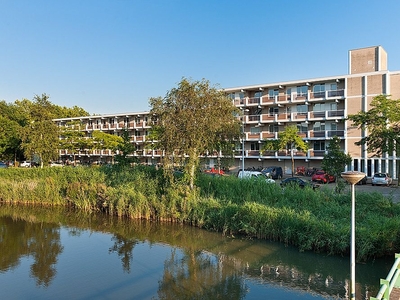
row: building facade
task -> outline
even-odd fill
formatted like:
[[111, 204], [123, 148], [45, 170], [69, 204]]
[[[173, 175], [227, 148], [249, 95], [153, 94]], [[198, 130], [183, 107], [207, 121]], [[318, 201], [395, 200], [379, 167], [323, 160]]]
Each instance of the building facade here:
[[[386, 172], [396, 178], [396, 153], [386, 153], [381, 157], [374, 157], [363, 147], [354, 144], [368, 133], [357, 129], [346, 119], [348, 115], [368, 110], [373, 97], [382, 94], [391, 95], [392, 99], [400, 99], [400, 71], [392, 72], [387, 69], [387, 52], [380, 46], [349, 50], [349, 74], [344, 75], [230, 88], [224, 90], [235, 106], [241, 109], [244, 138], [235, 151], [235, 166], [231, 169], [248, 168], [260, 168], [273, 165], [282, 167], [285, 173], [291, 174], [291, 148], [284, 151], [262, 151], [262, 140], [277, 138], [279, 132], [289, 125], [297, 125], [300, 136], [310, 145], [307, 152], [294, 152], [295, 167], [319, 168], [330, 139], [335, 136], [340, 137], [342, 149], [352, 155], [352, 163], [348, 169], [362, 171], [370, 176], [375, 172]], [[134, 154], [142, 163], [151, 164], [159, 163], [163, 155], [162, 151], [146, 149], [145, 144], [151, 125], [149, 121], [149, 112], [139, 112], [54, 120], [62, 127], [71, 120], [80, 121], [88, 138], [95, 129], [120, 135], [125, 128], [129, 131], [132, 143], [135, 143], [137, 150]], [[113, 154], [108, 150], [83, 151], [77, 155], [82, 161], [95, 162], [110, 162]], [[207, 167], [213, 167], [219, 163], [218, 153], [207, 156]], [[73, 155], [66, 150], [60, 150], [60, 156], [64, 161]]]

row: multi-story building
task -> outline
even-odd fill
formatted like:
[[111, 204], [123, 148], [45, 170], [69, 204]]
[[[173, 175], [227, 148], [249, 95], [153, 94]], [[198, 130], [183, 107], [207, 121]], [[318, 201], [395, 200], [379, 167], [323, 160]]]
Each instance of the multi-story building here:
[[[392, 72], [387, 69], [387, 54], [381, 46], [349, 50], [349, 74], [343, 75], [238, 87], [224, 89], [235, 105], [241, 109], [243, 130], [245, 137], [237, 147], [235, 154], [235, 168], [246, 167], [265, 167], [270, 165], [281, 166], [287, 173], [291, 173], [291, 148], [284, 151], [262, 151], [262, 140], [277, 138], [279, 132], [289, 125], [297, 125], [300, 136], [310, 145], [307, 152], [294, 152], [295, 165], [307, 168], [320, 166], [330, 139], [334, 136], [340, 137], [343, 150], [352, 156], [352, 163], [348, 169], [362, 171], [370, 175], [375, 172], [386, 172], [396, 177], [396, 153], [384, 153], [382, 157], [373, 157], [365, 148], [354, 144], [368, 133], [357, 129], [346, 119], [348, 115], [368, 110], [372, 98], [381, 94], [391, 95], [392, 99], [400, 99], [400, 71]], [[88, 138], [93, 130], [101, 130], [118, 134], [126, 127], [131, 134], [131, 141], [136, 144], [137, 150], [135, 154], [144, 163], [153, 164], [159, 162], [163, 154], [160, 150], [145, 150], [144, 143], [151, 127], [147, 119], [149, 112], [127, 113], [56, 120], [61, 126], [70, 120], [79, 120], [83, 122]], [[83, 160], [98, 161], [110, 161], [111, 152], [103, 150], [80, 154]], [[209, 166], [217, 165], [218, 153], [207, 157]], [[59, 155], [65, 160], [72, 154], [63, 149]]]

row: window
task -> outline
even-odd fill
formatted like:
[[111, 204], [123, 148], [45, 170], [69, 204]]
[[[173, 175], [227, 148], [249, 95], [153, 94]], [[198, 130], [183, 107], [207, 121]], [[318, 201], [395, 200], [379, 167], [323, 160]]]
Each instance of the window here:
[[325, 131], [325, 123], [321, 122], [315, 122], [313, 128], [314, 131]]
[[279, 128], [278, 124], [272, 124], [270, 125], [269, 126], [269, 132], [272, 133], [279, 132]]
[[313, 111], [318, 112], [325, 111], [325, 103], [318, 103], [314, 105], [313, 110]]
[[336, 91], [337, 89], [337, 84], [335, 83], [330, 83], [332, 84], [328, 84], [328, 86], [327, 90], [332, 91]]
[[262, 92], [255, 92], [254, 97], [257, 98], [261, 98], [262, 96]]
[[325, 84], [318, 84], [313, 86], [313, 90], [314, 98], [321, 98], [325, 97]]
[[297, 123], [297, 127], [299, 132], [302, 133], [307, 133], [308, 131], [308, 124], [304, 122], [300, 123]]
[[260, 149], [260, 143], [256, 142], [252, 142], [250, 146], [250, 149], [254, 151], [259, 151]]
[[229, 93], [227, 96], [229, 99], [234, 100], [235, 100], [235, 93]]
[[268, 92], [269, 97], [270, 99], [274, 99], [276, 95], [277, 97], [279, 94], [279, 90], [277, 89], [270, 89]]
[[332, 131], [336, 131], [337, 129], [337, 124], [338, 123], [334, 122], [330, 124], [330, 128]]
[[250, 130], [251, 135], [252, 134], [256, 134], [260, 133], [260, 127], [251, 127]]
[[307, 114], [308, 110], [308, 106], [304, 104], [300, 104], [302, 105], [297, 105], [297, 113], [302, 114]]
[[325, 141], [315, 141], [313, 147], [314, 150], [319, 151], [324, 151], [325, 149]]
[[297, 89], [297, 96], [307, 96], [308, 92], [308, 86], [306, 85], [302, 86], [298, 86]]
[[273, 116], [274, 114], [278, 114], [279, 112], [279, 107], [270, 107], [269, 110], [269, 116]]

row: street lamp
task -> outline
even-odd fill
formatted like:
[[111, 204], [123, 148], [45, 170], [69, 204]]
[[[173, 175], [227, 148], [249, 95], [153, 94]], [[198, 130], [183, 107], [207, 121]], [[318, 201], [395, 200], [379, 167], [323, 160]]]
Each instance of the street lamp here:
[[246, 112], [250, 111], [247, 109], [240, 108], [242, 112], [242, 171], [244, 171], [244, 167], [245, 153], [245, 147], [244, 149], [245, 144], [244, 140], [245, 134], [245, 129], [244, 131], [245, 123], [245, 119], [244, 121], [245, 113]]
[[350, 285], [351, 291], [350, 296], [350, 300], [355, 300], [355, 184], [359, 182], [363, 178], [364, 178], [366, 174], [362, 172], [354, 171], [341, 172], [342, 178], [351, 184], [351, 241], [350, 246], [351, 250], [350, 257], [350, 266], [351, 276]]

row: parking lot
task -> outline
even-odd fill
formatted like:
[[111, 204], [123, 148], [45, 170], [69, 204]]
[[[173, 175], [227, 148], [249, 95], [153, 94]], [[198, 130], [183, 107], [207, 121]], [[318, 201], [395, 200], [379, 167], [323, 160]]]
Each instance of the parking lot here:
[[[392, 183], [389, 187], [385, 186], [372, 186], [369, 178], [366, 185], [356, 185], [355, 192], [363, 192], [368, 193], [377, 192], [387, 197], [391, 197], [392, 198], [394, 203], [400, 203], [400, 188], [398, 185], [398, 181], [394, 179]], [[335, 188], [335, 183], [330, 183], [328, 184], [324, 184], [320, 186], [323, 188]], [[300, 177], [307, 181], [311, 181], [311, 177]], [[351, 192], [350, 191], [350, 185], [348, 185], [345, 191]], [[277, 180], [277, 184], [279, 184], [279, 181]]]

